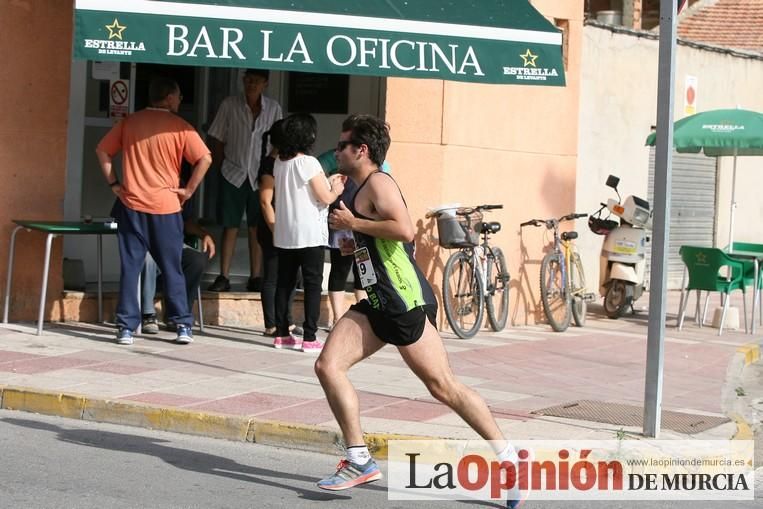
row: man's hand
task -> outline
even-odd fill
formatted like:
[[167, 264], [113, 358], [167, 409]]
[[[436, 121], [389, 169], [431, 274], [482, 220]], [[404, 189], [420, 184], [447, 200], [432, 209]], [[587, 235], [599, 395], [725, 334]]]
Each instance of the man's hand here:
[[216, 252], [216, 248], [214, 240], [210, 234], [206, 233], [202, 238], [202, 251], [208, 254], [208, 258], [211, 259], [213, 258]]
[[339, 201], [339, 205], [330, 215], [328, 221], [331, 228], [335, 230], [352, 230], [356, 219], [350, 210], [346, 206], [343, 201]]
[[181, 207], [186, 201], [192, 197], [193, 193], [186, 188], [170, 188], [170, 191], [177, 194], [180, 201]]
[[115, 195], [122, 201], [123, 193], [124, 195], [122, 185], [117, 183], [116, 185], [110, 186], [110, 188]]

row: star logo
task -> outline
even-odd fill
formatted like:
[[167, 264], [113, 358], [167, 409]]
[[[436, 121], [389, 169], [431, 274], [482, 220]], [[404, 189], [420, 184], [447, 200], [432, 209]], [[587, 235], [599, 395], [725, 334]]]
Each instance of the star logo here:
[[700, 252], [696, 254], [696, 263], [699, 265], [706, 265], [707, 263], [706, 256], [705, 254]]
[[116, 17], [111, 25], [105, 25], [105, 27], [109, 32], [109, 40], [116, 38], [122, 41], [122, 32], [128, 27], [120, 25]]
[[536, 60], [538, 57], [538, 55], [532, 54], [529, 48], [528, 48], [525, 53], [520, 55], [524, 62], [524, 67], [532, 66], [533, 67], [537, 67], [536, 64]]

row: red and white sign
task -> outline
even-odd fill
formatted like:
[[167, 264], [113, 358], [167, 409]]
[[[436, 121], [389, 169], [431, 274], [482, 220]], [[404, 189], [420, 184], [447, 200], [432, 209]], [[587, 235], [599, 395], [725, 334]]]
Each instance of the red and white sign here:
[[695, 76], [691, 76], [687, 75], [685, 79], [684, 106], [684, 113], [687, 115], [694, 115], [697, 111], [696, 103], [697, 99], [698, 78]]
[[119, 121], [127, 116], [129, 109], [129, 80], [110, 80], [109, 97], [110, 104], [109, 111], [109, 117], [115, 122]]

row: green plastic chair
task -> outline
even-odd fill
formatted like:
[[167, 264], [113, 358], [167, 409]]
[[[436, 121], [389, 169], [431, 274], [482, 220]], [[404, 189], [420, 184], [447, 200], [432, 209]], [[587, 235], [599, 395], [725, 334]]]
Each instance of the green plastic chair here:
[[[746, 287], [753, 284], [753, 278], [747, 278], [745, 273], [747, 268], [744, 262], [732, 258], [722, 250], [717, 248], [686, 246], [681, 246], [679, 253], [686, 268], [685, 277], [688, 272], [688, 284], [682, 285], [682, 292], [678, 320], [678, 330], [682, 328], [690, 290], [697, 290], [697, 301], [695, 317], [701, 327], [705, 323], [710, 292], [720, 292], [722, 297], [723, 307], [718, 336], [722, 334], [723, 327], [729, 304], [729, 293], [735, 290], [741, 290], [743, 294], [745, 333], [747, 330]], [[702, 291], [708, 292], [705, 302], [704, 311], [699, 321], [699, 306]], [[723, 267], [729, 267], [729, 275], [719, 273]]]

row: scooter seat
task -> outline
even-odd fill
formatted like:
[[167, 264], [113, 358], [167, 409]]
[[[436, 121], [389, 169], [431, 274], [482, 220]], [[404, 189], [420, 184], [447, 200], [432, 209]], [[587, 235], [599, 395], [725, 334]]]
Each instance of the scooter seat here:
[[564, 242], [565, 241], [573, 240], [578, 238], [578, 233], [574, 231], [569, 231], [571, 232], [564, 232], [561, 234], [561, 238]]
[[484, 222], [479, 225], [479, 233], [488, 232], [486, 233], [494, 234], [501, 230], [501, 224], [498, 222]]

